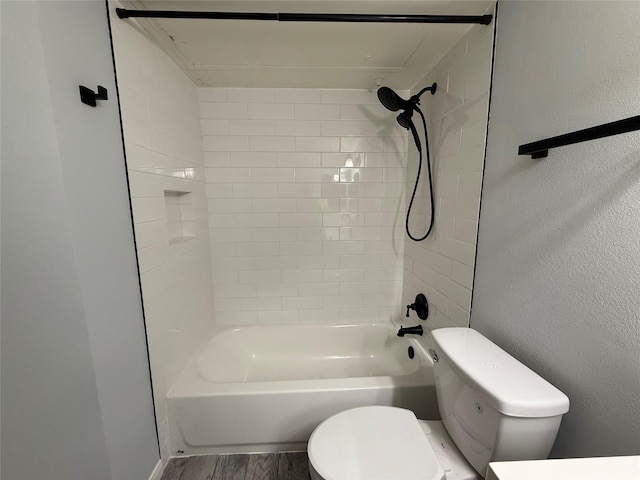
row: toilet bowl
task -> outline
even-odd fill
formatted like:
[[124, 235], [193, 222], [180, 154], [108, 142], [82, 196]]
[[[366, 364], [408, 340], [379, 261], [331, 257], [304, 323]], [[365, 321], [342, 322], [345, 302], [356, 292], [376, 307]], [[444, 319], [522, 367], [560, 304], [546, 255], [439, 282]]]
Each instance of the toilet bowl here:
[[384, 406], [359, 407], [341, 412], [325, 420], [313, 432], [308, 443], [309, 470], [313, 480], [469, 480], [482, 478], [490, 461], [546, 459], [554, 442], [562, 415], [568, 411], [570, 401], [563, 393], [477, 332], [467, 328], [446, 328], [432, 331], [435, 347], [429, 350], [433, 360], [436, 391], [442, 421], [421, 421], [409, 410]]
[[460, 480], [478, 480], [479, 476], [456, 447], [440, 421], [419, 421], [411, 411], [390, 406], [367, 406], [340, 412], [321, 423], [313, 432], [308, 445], [309, 469], [312, 480], [348, 479], [353, 480], [441, 480], [445, 478]]

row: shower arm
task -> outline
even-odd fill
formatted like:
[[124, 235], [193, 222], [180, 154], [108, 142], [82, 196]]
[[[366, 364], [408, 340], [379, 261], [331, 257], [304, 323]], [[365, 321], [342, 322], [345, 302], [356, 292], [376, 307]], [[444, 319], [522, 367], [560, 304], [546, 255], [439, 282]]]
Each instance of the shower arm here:
[[410, 101], [411, 101], [415, 104], [419, 104], [419, 100], [422, 95], [427, 91], [430, 91], [433, 96], [436, 92], [437, 86], [437, 84], [435, 81], [431, 86], [425, 87], [419, 91], [416, 95], [411, 96]]

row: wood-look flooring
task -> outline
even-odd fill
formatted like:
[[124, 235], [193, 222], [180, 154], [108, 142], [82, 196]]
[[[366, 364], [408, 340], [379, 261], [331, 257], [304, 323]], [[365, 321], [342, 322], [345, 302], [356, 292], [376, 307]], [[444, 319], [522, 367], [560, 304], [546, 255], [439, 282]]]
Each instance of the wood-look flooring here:
[[171, 459], [166, 466], [161, 480], [309, 480], [308, 460], [306, 452], [282, 452], [269, 454], [240, 454], [182, 457]]

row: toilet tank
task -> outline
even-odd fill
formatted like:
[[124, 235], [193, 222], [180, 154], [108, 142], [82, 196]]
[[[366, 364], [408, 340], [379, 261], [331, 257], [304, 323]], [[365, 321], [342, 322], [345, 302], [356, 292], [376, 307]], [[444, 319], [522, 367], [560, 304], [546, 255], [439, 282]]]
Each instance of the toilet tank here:
[[434, 360], [435, 384], [440, 414], [449, 434], [472, 466], [484, 477], [489, 461], [531, 460], [547, 458], [555, 440], [562, 416], [569, 408], [569, 401], [566, 395], [479, 333], [469, 328], [443, 328], [432, 331], [435, 347], [430, 351]]

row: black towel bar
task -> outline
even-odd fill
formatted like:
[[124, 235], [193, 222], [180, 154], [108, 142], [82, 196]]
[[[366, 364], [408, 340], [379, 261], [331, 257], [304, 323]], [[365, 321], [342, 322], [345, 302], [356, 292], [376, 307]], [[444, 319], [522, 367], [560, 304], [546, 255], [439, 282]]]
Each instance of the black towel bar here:
[[519, 146], [518, 155], [529, 155], [535, 159], [547, 157], [549, 149], [606, 137], [629, 132], [640, 130], [640, 115], [625, 119], [593, 127], [561, 135]]

